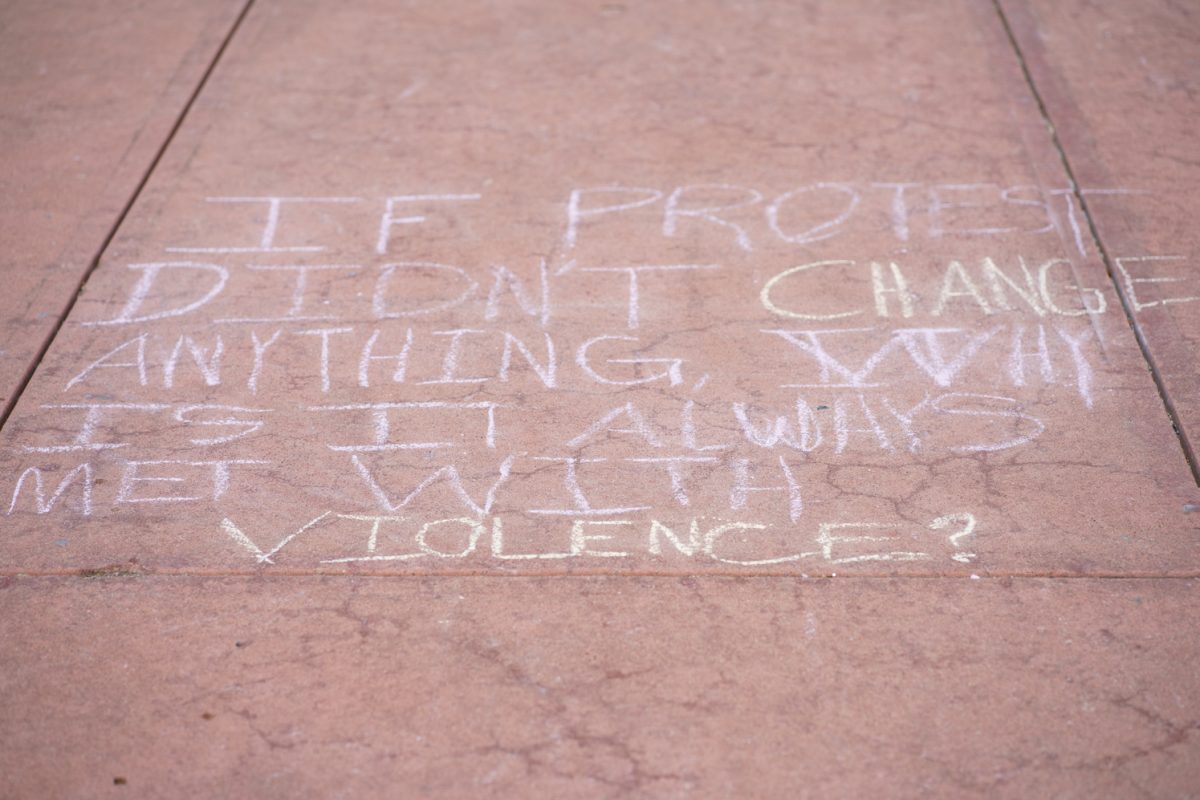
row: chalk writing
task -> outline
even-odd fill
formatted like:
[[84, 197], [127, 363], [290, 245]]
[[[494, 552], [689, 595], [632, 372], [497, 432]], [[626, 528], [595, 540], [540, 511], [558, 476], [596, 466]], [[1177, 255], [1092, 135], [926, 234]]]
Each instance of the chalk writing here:
[[[80, 301], [78, 351], [47, 370], [47, 394], [13, 417], [21, 434], [0, 463], [0, 507], [9, 526], [51, 515], [90, 522], [120, 515], [187, 519], [197, 540], [165, 543], [269, 567], [281, 564], [387, 566], [409, 570], [702, 565], [721, 570], [854, 570], [887, 561], [890, 569], [979, 568], [1003, 533], [990, 519], [1001, 505], [982, 490], [952, 492], [947, 475], [1019, 468], [1034, 441], [1061, 443], [1063, 413], [1089, 414], [1119, 390], [1109, 370], [1108, 326], [1125, 324], [1117, 295], [1090, 263], [1073, 189], [1015, 183], [810, 180], [773, 188], [728, 182], [578, 185], [547, 201], [546, 249], [499, 256], [475, 231], [501, 212], [485, 185], [377, 196], [230, 195], [196, 199], [192, 239], [172, 240], [132, 263], [106, 264], [96, 282], [105, 296]], [[1142, 254], [1114, 259], [1121, 304], [1136, 314], [1197, 301], [1184, 256]], [[1125, 193], [1120, 188], [1084, 188], [1083, 195]], [[863, 232], [878, 252], [853, 249]]]

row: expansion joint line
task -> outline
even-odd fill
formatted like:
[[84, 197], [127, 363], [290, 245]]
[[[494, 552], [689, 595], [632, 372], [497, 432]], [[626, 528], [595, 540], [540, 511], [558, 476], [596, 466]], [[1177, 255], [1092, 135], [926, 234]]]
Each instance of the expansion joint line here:
[[130, 211], [140, 196], [184, 122], [253, 4], [255, 0], [245, 0], [243, 6], [218, 47], [192, 92], [135, 188], [114, 221], [55, 323], [27, 368], [16, 389], [0, 411], [0, 431], [4, 427], [19, 401], [74, 308], [78, 298], [102, 259]]
[[1036, 84], [1024, 54], [1000, 0], [991, 0], [1018, 62], [1028, 88], [1034, 99], [1066, 175], [1075, 200], [1082, 212], [1093, 242], [1101, 258], [1113, 288], [1120, 302], [1128, 324], [1146, 362], [1158, 393], [1195, 482], [1200, 486], [1200, 465], [1177, 410], [1169, 395], [1148, 343], [1135, 316], [1132, 303], [1118, 279], [1113, 260], [1101, 238], [1093, 215], [1076, 179], [1075, 174], [1043, 97]]

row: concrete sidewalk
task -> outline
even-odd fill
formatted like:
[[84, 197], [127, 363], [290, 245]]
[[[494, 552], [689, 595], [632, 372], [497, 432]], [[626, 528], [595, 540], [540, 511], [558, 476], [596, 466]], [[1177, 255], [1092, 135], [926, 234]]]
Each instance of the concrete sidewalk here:
[[1199, 435], [1197, 158], [1189, 123], [1200, 115], [1197, 16], [1166, 1], [1097, 9], [1083, 2], [656, 4], [252, 2], [130, 6], [110, 28], [83, 23], [97, 8], [9, 8], [0, 36], [9, 121], [1, 128], [11, 291], [0, 298], [6, 412], [0, 436], [0, 761], [12, 796], [464, 797], [1191, 796], [1199, 785], [1197, 639], [1200, 513], [1193, 443]]

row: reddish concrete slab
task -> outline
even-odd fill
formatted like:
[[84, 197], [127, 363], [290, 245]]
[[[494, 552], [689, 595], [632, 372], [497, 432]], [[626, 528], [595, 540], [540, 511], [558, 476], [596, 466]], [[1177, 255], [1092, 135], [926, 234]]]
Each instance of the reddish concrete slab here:
[[[1200, 237], [1193, 220], [1200, 208], [1194, 191], [1200, 176], [1193, 125], [1200, 114], [1200, 62], [1196, 55], [1200, 32], [1200, 12], [1187, 4], [1155, 1], [1135, 4], [1004, 0], [1002, 4], [1080, 184], [1120, 187], [1123, 193], [1087, 195], [1086, 199], [1102, 244], [1109, 255], [1117, 285], [1135, 318], [1193, 451], [1200, 436], [1200, 304]], [[1083, 246], [1094, 250], [1090, 235], [1083, 237]]]
[[0, 229], [5, 236], [0, 268], [5, 288], [0, 293], [0, 414], [5, 411], [121, 213], [147, 171], [241, 9], [241, 0], [164, 0], [150, 4], [133, 0], [100, 3], [89, 0], [66, 0], [51, 3], [12, 2], [0, 9], [0, 82], [4, 88], [0, 121]]
[[975, 3], [890, 5], [886, 13], [850, 4], [580, 6], [528, 1], [504, 9], [468, 2], [396, 13], [392, 4], [256, 3], [113, 244], [4, 432], [0, 558], [8, 571], [72, 571], [135, 563], [148, 570], [235, 571], [839, 574], [1195, 574], [1197, 491], [1100, 260], [1077, 255], [1071, 188], [993, 7]]
[[1179, 627], [1198, 613], [1196, 582], [1179, 580], [601, 579], [236, 579], [6, 579], [0, 593], [1, 763], [7, 790], [17, 796], [558, 797], [1058, 797], [1187, 796], [1200, 780], [1200, 689], [1193, 674], [1199, 643]]

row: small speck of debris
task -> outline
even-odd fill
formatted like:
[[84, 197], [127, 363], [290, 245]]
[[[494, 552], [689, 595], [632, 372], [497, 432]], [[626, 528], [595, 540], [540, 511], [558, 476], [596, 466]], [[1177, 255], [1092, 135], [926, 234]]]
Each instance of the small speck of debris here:
[[970, 579], [973, 580], [981, 580], [981, 577], [977, 574], [974, 574], [974, 573], [970, 575]]
[[67, 539], [56, 539], [54, 542], [55, 545], [61, 547], [65, 547], [69, 544]]
[[830, 406], [824, 405], [819, 405], [815, 407], [819, 411], [824, 410], [828, 410]]
[[127, 564], [115, 564], [97, 568], [83, 569], [78, 572], [79, 577], [86, 578], [113, 578], [136, 577], [140, 576], [144, 574], [142, 569], [135, 563], [129, 563]]
[[247, 642], [239, 641], [235, 641], [234, 645], [235, 645], [236, 648], [241, 648], [246, 647], [248, 643]]
[[123, 777], [113, 777], [113, 784], [115, 785], [122, 786], [127, 784], [127, 780]]
[[206, 711], [201, 714], [202, 719], [207, 720], [205, 721], [214, 719], [214, 714]]

